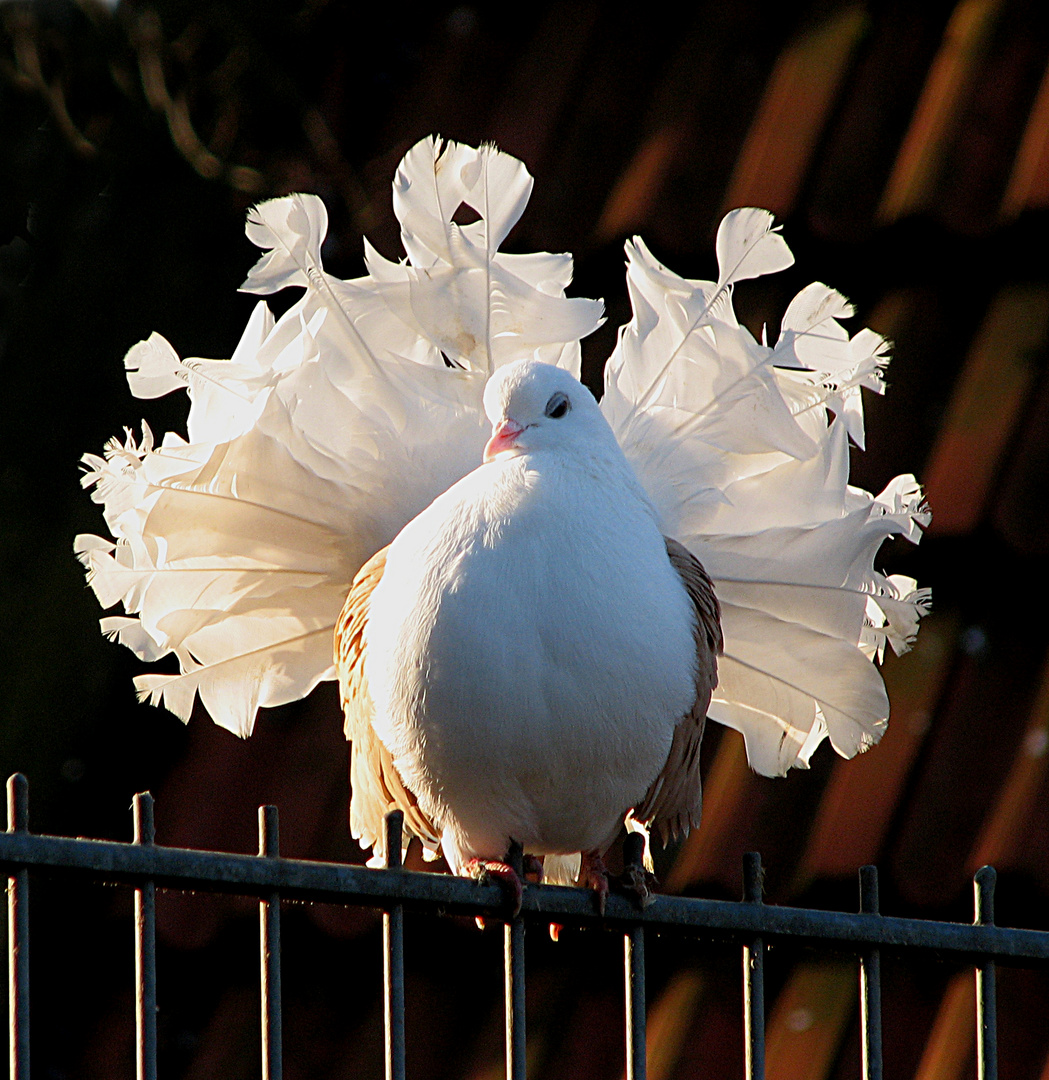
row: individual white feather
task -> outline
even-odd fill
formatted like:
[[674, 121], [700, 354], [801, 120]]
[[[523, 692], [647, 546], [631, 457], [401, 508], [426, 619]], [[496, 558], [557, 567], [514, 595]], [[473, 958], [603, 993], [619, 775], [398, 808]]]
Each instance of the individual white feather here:
[[[434, 348], [427, 361], [441, 367], [446, 361], [487, 375], [514, 359], [532, 356], [549, 363], [559, 363], [578, 375], [578, 340], [598, 327], [604, 306], [598, 301], [563, 297], [571, 272], [570, 255], [502, 255], [496, 250], [524, 210], [533, 182], [522, 163], [488, 145], [478, 149], [427, 138], [408, 151], [394, 180], [394, 203], [409, 264], [390, 264], [369, 247], [367, 266], [387, 306]], [[463, 202], [482, 217], [461, 227], [453, 219]]]
[[[839, 293], [818, 282], [805, 287], [792, 301], [782, 319], [780, 336], [768, 361], [780, 370], [781, 384], [794, 403], [793, 408], [797, 416], [803, 411], [816, 413], [823, 407], [829, 408], [845, 421], [849, 436], [862, 449], [864, 445], [863, 413], [860, 388], [865, 387], [881, 395], [885, 388], [882, 373], [888, 362], [888, 342], [867, 328], [851, 337], [838, 320], [852, 316], [855, 310]], [[792, 378], [789, 368], [803, 369]]]
[[229, 360], [181, 359], [167, 340], [155, 332], [147, 339], [134, 345], [125, 356], [124, 361], [129, 387], [136, 397], [150, 399], [181, 389], [188, 390], [191, 402], [187, 425], [190, 442], [220, 441], [244, 433], [255, 421], [265, 400], [264, 393], [272, 383], [272, 374], [258, 364], [261, 347], [275, 324], [267, 304], [259, 303], [253, 311], [240, 342]]
[[267, 295], [289, 286], [316, 287], [324, 281], [320, 248], [327, 231], [328, 217], [323, 202], [315, 196], [295, 194], [258, 204], [249, 211], [246, 232], [250, 241], [267, 252], [251, 269], [241, 291]]
[[189, 377], [175, 351], [163, 336], [154, 331], [149, 338], [134, 345], [125, 356], [124, 364], [130, 389], [136, 397], [147, 399], [163, 396], [186, 385]]
[[[395, 174], [393, 189], [394, 210], [401, 224], [403, 244], [413, 265], [426, 270], [439, 261], [452, 264], [465, 239], [470, 247], [494, 254], [523, 212], [534, 184], [523, 163], [487, 144], [478, 148], [430, 137], [417, 143], [405, 156]], [[461, 227], [452, 220], [463, 202], [475, 210], [481, 219]]]
[[794, 264], [794, 258], [778, 229], [773, 227], [773, 214], [763, 209], [748, 207], [732, 211], [725, 216], [718, 229], [715, 246], [719, 269], [719, 288], [747, 279], [784, 270]]

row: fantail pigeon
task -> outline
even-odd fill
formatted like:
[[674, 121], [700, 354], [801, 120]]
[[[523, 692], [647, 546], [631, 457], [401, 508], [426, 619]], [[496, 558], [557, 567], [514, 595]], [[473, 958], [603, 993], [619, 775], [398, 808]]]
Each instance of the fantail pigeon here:
[[501, 861], [513, 840], [529, 855], [583, 855], [583, 875], [599, 878], [600, 857], [615, 839], [627, 815], [669, 837], [698, 825], [701, 801], [699, 749], [722, 642], [718, 605], [710, 580], [696, 558], [660, 531], [658, 517], [591, 393], [565, 370], [526, 359], [503, 367], [487, 384], [483, 403], [494, 428], [481, 465], [440, 496], [361, 569], [336, 627], [336, 660], [352, 755], [351, 821], [355, 834], [378, 838], [386, 812], [400, 808], [412, 833], [440, 846], [453, 872], [469, 872]]

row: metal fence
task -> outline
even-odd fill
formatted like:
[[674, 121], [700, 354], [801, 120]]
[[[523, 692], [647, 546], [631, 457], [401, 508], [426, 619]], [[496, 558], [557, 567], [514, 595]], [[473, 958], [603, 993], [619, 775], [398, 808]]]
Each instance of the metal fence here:
[[[594, 894], [585, 889], [524, 885], [521, 912], [509, 918], [506, 893], [498, 884], [401, 869], [401, 815], [388, 818], [388, 869], [280, 858], [276, 807], [259, 810], [259, 855], [251, 856], [162, 847], [154, 843], [152, 796], [141, 793], [134, 800], [134, 842], [124, 843], [34, 835], [28, 831], [28, 790], [25, 778], [17, 773], [8, 780], [8, 830], [0, 836], [0, 863], [8, 873], [8, 931], [10, 1074], [11, 1080], [29, 1080], [29, 871], [132, 886], [135, 891], [137, 1077], [152, 1080], [157, 1076], [155, 893], [156, 888], [229, 893], [259, 898], [262, 1062], [264, 1080], [279, 1080], [282, 1074], [280, 906], [283, 901], [315, 901], [380, 908], [384, 913], [384, 983], [386, 1078], [398, 1080], [405, 1076], [403, 919], [405, 910], [504, 920], [506, 1071], [508, 1080], [525, 1080], [525, 923], [605, 926], [623, 934], [627, 1079], [643, 1080], [645, 1073], [645, 929], [737, 945], [742, 951], [746, 1080], [764, 1078], [764, 957], [769, 945], [790, 944], [855, 954], [859, 961], [863, 1080], [880, 1080], [882, 1074], [880, 957], [882, 949], [952, 959], [975, 970], [977, 1071], [980, 1080], [997, 1077], [995, 972], [998, 961], [1034, 967], [1049, 964], [1049, 932], [994, 926], [994, 869], [985, 866], [975, 876], [975, 919], [970, 925], [880, 915], [875, 867], [861, 867], [858, 914], [766, 905], [762, 901], [762, 869], [756, 853], [745, 856], [742, 903], [656, 895], [646, 906], [613, 892], [601, 914]], [[640, 863], [640, 838], [629, 838], [626, 861]]]

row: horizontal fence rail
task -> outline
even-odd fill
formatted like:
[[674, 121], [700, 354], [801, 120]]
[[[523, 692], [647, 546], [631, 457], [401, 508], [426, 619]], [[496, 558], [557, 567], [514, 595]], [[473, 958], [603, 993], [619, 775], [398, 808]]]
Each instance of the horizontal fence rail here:
[[[0, 865], [8, 871], [28, 869], [134, 886], [153, 881], [157, 887], [190, 891], [211, 891], [266, 898], [276, 889], [284, 900], [337, 903], [385, 908], [389, 904], [456, 915], [499, 917], [506, 905], [506, 894], [500, 885], [433, 873], [376, 870], [353, 865], [287, 859], [265, 860], [252, 856], [163, 847], [141, 848], [118, 842], [70, 839], [23, 833], [0, 834]], [[739, 945], [755, 934], [774, 944], [844, 948], [850, 951], [871, 947], [949, 954], [960, 961], [989, 960], [1033, 966], [1049, 965], [1049, 932], [866, 914], [656, 895], [644, 909], [625, 896], [609, 894], [603, 915], [589, 891], [572, 887], [524, 884], [521, 915], [539, 920], [584, 925], [643, 924], [660, 930], [689, 929], [710, 940]]]
[[[278, 1080], [281, 1075], [280, 908], [285, 902], [321, 902], [373, 907], [384, 912], [384, 998], [387, 1080], [405, 1078], [403, 917], [406, 911], [465, 916], [505, 922], [506, 1074], [509, 1080], [525, 1079], [524, 939], [527, 922], [599, 927], [623, 934], [626, 1076], [632, 1080], [645, 1078], [645, 932], [649, 930], [741, 948], [746, 1080], [762, 1080], [764, 1073], [764, 955], [771, 944], [853, 953], [858, 958], [863, 1080], [881, 1080], [881, 957], [883, 950], [973, 966], [977, 992], [975, 1035], [979, 1078], [989, 1080], [997, 1076], [995, 974], [998, 963], [1037, 967], [1049, 964], [1049, 932], [999, 927], [993, 924], [994, 870], [986, 866], [975, 876], [974, 923], [966, 924], [880, 915], [876, 869], [861, 868], [858, 913], [766, 905], [762, 899], [762, 868], [757, 854], [745, 857], [743, 902], [654, 895], [645, 901], [613, 891], [602, 905], [593, 890], [524, 883], [519, 911], [514, 911], [504, 883], [403, 870], [400, 864], [400, 814], [389, 815], [388, 860], [386, 870], [279, 857], [277, 809], [261, 807], [259, 855], [239, 855], [155, 845], [151, 796], [135, 796], [133, 843], [52, 837], [29, 832], [27, 785], [19, 774], [8, 781], [8, 831], [0, 834], [0, 864], [8, 878], [10, 1078], [29, 1079], [29, 872], [128, 886], [135, 890], [135, 946], [137, 986], [138, 1078], [152, 1080], [157, 1076], [155, 932], [155, 889], [224, 892], [259, 899], [261, 1026], [264, 1078]], [[628, 844], [627, 861], [640, 873], [640, 847]], [[510, 855], [519, 864], [519, 846]]]

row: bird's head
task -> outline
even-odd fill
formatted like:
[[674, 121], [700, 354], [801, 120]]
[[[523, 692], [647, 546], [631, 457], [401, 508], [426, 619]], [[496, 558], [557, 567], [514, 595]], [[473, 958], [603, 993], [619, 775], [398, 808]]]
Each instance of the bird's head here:
[[484, 409], [494, 428], [484, 452], [484, 461], [550, 449], [572, 449], [590, 454], [607, 450], [618, 445], [591, 392], [564, 369], [527, 358], [504, 366], [488, 381], [484, 394]]

